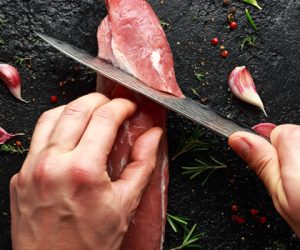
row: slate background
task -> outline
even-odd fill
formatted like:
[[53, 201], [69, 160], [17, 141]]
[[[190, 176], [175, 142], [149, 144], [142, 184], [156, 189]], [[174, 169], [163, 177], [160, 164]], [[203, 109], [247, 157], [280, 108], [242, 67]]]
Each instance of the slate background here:
[[[237, 30], [231, 31], [225, 27], [228, 8], [222, 5], [222, 1], [188, 0], [190, 1], [166, 0], [162, 4], [157, 0], [150, 1], [159, 18], [171, 25], [165, 29], [173, 52], [178, 82], [186, 95], [197, 100], [207, 97], [209, 106], [230, 117], [249, 126], [266, 121], [277, 123], [299, 123], [300, 117], [299, 84], [300, 4], [298, 0], [259, 1], [264, 10], [260, 11], [239, 1], [232, 1], [237, 10], [236, 19], [239, 26]], [[15, 65], [20, 71], [23, 81], [23, 97], [31, 103], [26, 104], [16, 101], [1, 83], [0, 88], [0, 126], [11, 132], [25, 132], [26, 136], [19, 138], [25, 147], [29, 146], [30, 137], [36, 122], [41, 113], [55, 106], [67, 103], [75, 98], [93, 91], [95, 87], [95, 76], [85, 69], [41, 42], [31, 31], [36, 30], [69, 42], [93, 53], [97, 53], [96, 36], [97, 26], [106, 13], [104, 1], [88, 0], [55, 0], [51, 1], [33, 0], [0, 0], [0, 18], [5, 22], [0, 28], [0, 37], [4, 42], [0, 47], [0, 61]], [[226, 140], [207, 132], [205, 136], [217, 138], [218, 144], [210, 153], [229, 166], [224, 170], [216, 171], [203, 188], [200, 184], [204, 177], [198, 178], [192, 181], [181, 175], [181, 170], [178, 163], [170, 162], [169, 213], [189, 217], [191, 223], [198, 223], [197, 231], [206, 233], [200, 241], [204, 249], [300, 249], [299, 241], [275, 211], [270, 198], [259, 180], [227, 147]], [[0, 153], [0, 250], [10, 250], [10, 227], [8, 186], [11, 176], [20, 169], [25, 156]], [[264, 117], [260, 110], [243, 103], [232, 97], [227, 86], [226, 80], [233, 67], [246, 64], [252, 74], [259, 92], [265, 104], [269, 118]], [[169, 129], [170, 155], [174, 154], [175, 147], [182, 139], [183, 134], [188, 134], [195, 129], [195, 125], [177, 115], [169, 114]], [[239, 204], [241, 215], [246, 217], [247, 223], [240, 226], [230, 221], [230, 207], [235, 201]], [[218, 48], [211, 46], [209, 41], [216, 36], [222, 39], [231, 56], [225, 60], [220, 58]], [[167, 224], [165, 249], [170, 249], [178, 245], [181, 240], [180, 236], [173, 233]], [[257, 208], [269, 219], [265, 225], [260, 225], [252, 219], [247, 211], [252, 208]], [[247, 48], [241, 51], [239, 46], [245, 34], [255, 34], [257, 38], [256, 46]], [[245, 8], [249, 9], [259, 29], [258, 33], [254, 32], [247, 22], [244, 13]], [[30, 68], [25, 64], [16, 66], [17, 57], [31, 57]], [[206, 77], [201, 83], [194, 78], [194, 72], [206, 72]], [[60, 101], [53, 106], [49, 100], [51, 95], [57, 95]], [[199, 97], [192, 93], [191, 87], [198, 91]], [[60, 81], [68, 81], [63, 87], [59, 87]]]

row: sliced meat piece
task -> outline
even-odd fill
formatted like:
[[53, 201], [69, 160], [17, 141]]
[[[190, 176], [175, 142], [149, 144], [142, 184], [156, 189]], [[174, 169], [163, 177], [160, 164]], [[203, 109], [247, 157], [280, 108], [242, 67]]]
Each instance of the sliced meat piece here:
[[[148, 85], [156, 89], [181, 97], [184, 97], [177, 84], [174, 69], [173, 57], [164, 32], [161, 26], [158, 18], [149, 4], [143, 0], [107, 0], [108, 14], [100, 26], [98, 36], [100, 50], [98, 56], [109, 59], [112, 63], [136, 77]], [[111, 45], [104, 48], [100, 47], [100, 45], [104, 45], [108, 43]]]
[[[107, 0], [108, 16], [103, 20], [98, 29], [99, 57], [103, 58], [138, 78], [146, 84], [156, 89], [181, 97], [183, 95], [177, 84], [174, 71], [173, 60], [170, 48], [160, 24], [159, 20], [149, 4], [143, 0]], [[121, 250], [157, 250], [162, 249], [166, 216], [168, 177], [168, 165], [167, 142], [166, 134], [164, 134], [160, 147], [157, 164], [149, 184], [144, 193], [138, 208], [123, 242]], [[129, 160], [131, 148], [136, 138], [148, 129], [154, 126], [166, 127], [166, 110], [160, 106], [119, 86], [102, 76], [98, 75], [97, 90], [113, 98], [117, 97], [134, 98], [138, 105], [138, 109], [135, 115], [126, 121], [119, 130], [115, 143], [108, 160], [108, 171], [113, 181], [117, 179]]]

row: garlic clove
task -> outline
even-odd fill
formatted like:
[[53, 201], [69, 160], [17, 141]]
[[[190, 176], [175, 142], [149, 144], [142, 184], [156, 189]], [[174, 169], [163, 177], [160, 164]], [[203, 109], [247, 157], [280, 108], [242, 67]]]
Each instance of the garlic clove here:
[[236, 67], [231, 73], [228, 79], [228, 84], [232, 93], [238, 98], [248, 103], [258, 107], [261, 108], [265, 115], [267, 116], [266, 112], [265, 111], [263, 103], [260, 97], [257, 92], [253, 79], [251, 75], [245, 66], [239, 66], [241, 67]]
[[0, 64], [0, 80], [3, 80], [4, 83], [10, 91], [18, 100], [28, 103], [28, 101], [25, 101], [21, 96], [21, 78], [19, 73], [16, 68], [8, 64]]
[[12, 134], [7, 133], [4, 129], [0, 127], [0, 144], [3, 144], [8, 140], [15, 136], [20, 135], [24, 135], [24, 133]]
[[270, 135], [273, 130], [277, 125], [272, 123], [260, 123], [256, 125], [251, 128], [258, 134], [266, 137], [270, 137]]

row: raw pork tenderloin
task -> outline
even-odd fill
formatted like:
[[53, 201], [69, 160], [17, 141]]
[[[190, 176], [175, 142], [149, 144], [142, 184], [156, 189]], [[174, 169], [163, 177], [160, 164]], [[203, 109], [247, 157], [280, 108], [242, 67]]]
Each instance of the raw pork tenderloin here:
[[[160, 22], [150, 5], [144, 0], [106, 0], [108, 14], [99, 26], [97, 35], [99, 51], [98, 56], [109, 61], [113, 64], [136, 77], [146, 84], [158, 90], [172, 94], [179, 97], [184, 97], [177, 84], [174, 69], [173, 56]], [[165, 132], [161, 143], [156, 167], [149, 184], [145, 191], [127, 232], [120, 250], [157, 250], [162, 249], [166, 216], [167, 203], [168, 169], [167, 139]], [[153, 126], [161, 126], [166, 132], [166, 110], [162, 107], [117, 85], [105, 77], [98, 75], [97, 84], [97, 90], [112, 98], [117, 97], [134, 98], [138, 105], [138, 109], [135, 115], [128, 119], [119, 130], [115, 143], [108, 160], [108, 172], [113, 181], [117, 179], [129, 160], [131, 148], [137, 137]]]

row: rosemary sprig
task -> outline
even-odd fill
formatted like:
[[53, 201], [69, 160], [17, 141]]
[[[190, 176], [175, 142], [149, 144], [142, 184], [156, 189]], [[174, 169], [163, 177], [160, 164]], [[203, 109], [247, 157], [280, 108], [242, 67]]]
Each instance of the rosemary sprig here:
[[244, 0], [242, 1], [253, 6], [259, 9], [259, 10], [263, 10], [262, 9], [259, 5], [256, 0]]
[[162, 20], [160, 20], [160, 24], [163, 28], [167, 28], [171, 25], [170, 24]]
[[183, 229], [184, 232], [182, 241], [180, 245], [174, 248], [171, 249], [173, 250], [177, 250], [187, 248], [198, 248], [202, 247], [196, 242], [205, 234], [201, 233], [195, 234], [194, 230], [195, 231], [197, 224], [194, 224], [190, 230], [188, 227], [188, 223], [189, 219], [184, 217], [172, 215], [168, 213], [167, 216], [167, 220], [170, 225], [175, 232], [179, 232], [179, 229]]
[[193, 93], [195, 95], [199, 97], [200, 97], [200, 96], [197, 91], [193, 88], [191, 88], [191, 90]]
[[23, 58], [16, 56], [15, 64], [19, 65], [23, 65], [25, 63], [30, 63], [31, 62], [31, 58], [29, 57], [25, 57]]
[[173, 230], [173, 231], [177, 233], [179, 231], [180, 227], [184, 229], [185, 230], [187, 230], [187, 227], [189, 219], [184, 217], [172, 215], [168, 213], [167, 214], [167, 220]]
[[16, 146], [7, 144], [1, 144], [0, 147], [0, 152], [4, 152], [12, 154], [23, 154], [29, 151], [27, 150], [29, 149], [25, 149], [25, 148], [21, 146], [21, 147]]
[[38, 40], [32, 45], [35, 46], [40, 43], [40, 40]]
[[173, 161], [180, 156], [185, 153], [189, 152], [202, 151], [209, 150], [209, 149], [215, 142], [214, 140], [210, 140], [202, 138], [204, 133], [204, 129], [199, 127], [197, 127], [194, 132], [190, 137], [186, 139], [184, 138], [179, 145], [174, 155], [171, 159]]
[[180, 167], [184, 170], [182, 173], [184, 175], [188, 175], [190, 176], [189, 179], [193, 179], [205, 171], [210, 169], [213, 170], [219, 169], [222, 168], [226, 168], [226, 165], [220, 162], [214, 158], [212, 157], [210, 157], [210, 162], [208, 161], [203, 160], [199, 159], [195, 159], [195, 161], [191, 163], [186, 163], [184, 167]]
[[256, 38], [256, 36], [251, 35], [247, 35], [242, 41], [240, 48], [241, 46], [241, 50], [243, 50], [246, 45], [251, 46], [255, 46]]
[[192, 21], [195, 21], [199, 19], [199, 17], [195, 15], [192, 16]]
[[197, 224], [194, 224], [191, 229], [186, 230], [183, 237], [182, 243], [178, 246], [174, 248], [171, 249], [173, 250], [177, 250], [187, 248], [201, 248], [201, 245], [198, 243], [196, 242], [205, 234], [201, 233], [196, 233], [194, 232], [197, 226]]
[[249, 11], [247, 10], [249, 9], [245, 9], [245, 12], [247, 19], [252, 27], [253, 27], [254, 30], [257, 31], [257, 27], [254, 21], [253, 20], [251, 15]]
[[198, 81], [202, 81], [204, 79], [205, 75], [205, 74], [198, 72], [200, 73], [195, 73], [195, 77], [196, 77]]
[[[204, 132], [203, 128], [198, 127], [190, 137], [186, 139], [182, 140], [174, 155], [170, 160], [175, 160], [180, 156], [186, 153], [191, 153], [193, 158], [193, 153], [197, 153], [200, 151], [207, 151], [211, 148], [214, 143], [215, 145], [215, 140], [208, 139], [203, 137]], [[207, 170], [211, 170], [204, 180], [201, 185], [204, 186], [206, 182], [213, 172], [217, 169], [226, 167], [226, 165], [218, 161], [214, 157], [210, 157], [208, 161], [200, 159], [196, 159], [190, 162], [181, 163], [183, 171], [182, 174], [185, 175], [190, 175], [190, 179], [193, 179], [202, 173]]]

